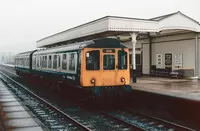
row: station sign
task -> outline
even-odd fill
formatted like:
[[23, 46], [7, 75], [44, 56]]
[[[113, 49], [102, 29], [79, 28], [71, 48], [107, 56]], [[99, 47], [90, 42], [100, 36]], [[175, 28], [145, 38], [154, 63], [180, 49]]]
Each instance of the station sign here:
[[115, 53], [115, 49], [103, 49], [103, 52], [106, 53]]
[[175, 68], [179, 69], [182, 68], [183, 68], [183, 54], [181, 53], [175, 53]]
[[172, 67], [172, 54], [170, 53], [166, 53], [165, 56], [165, 67]]
[[158, 68], [162, 68], [162, 54], [156, 54], [156, 67]]

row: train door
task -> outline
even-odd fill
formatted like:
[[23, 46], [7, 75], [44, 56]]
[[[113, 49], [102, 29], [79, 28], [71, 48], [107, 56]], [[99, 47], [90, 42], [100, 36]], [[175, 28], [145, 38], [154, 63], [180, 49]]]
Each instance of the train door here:
[[130, 80], [130, 76], [129, 71], [130, 70], [129, 61], [128, 62], [129, 58], [129, 54], [128, 49], [119, 49], [115, 51], [117, 52], [116, 63], [117, 68], [116, 71], [117, 69], [116, 74], [116, 79], [118, 83], [118, 85], [123, 85], [121, 84], [125, 85], [129, 84]]
[[117, 55], [115, 49], [103, 49], [101, 58], [103, 59], [103, 63], [102, 61], [103, 67], [102, 65], [103, 69], [102, 71], [104, 72], [100, 75], [102, 75], [102, 81], [103, 86], [111, 86], [115, 84], [116, 82], [116, 77], [115, 79], [116, 73], [116, 57]]

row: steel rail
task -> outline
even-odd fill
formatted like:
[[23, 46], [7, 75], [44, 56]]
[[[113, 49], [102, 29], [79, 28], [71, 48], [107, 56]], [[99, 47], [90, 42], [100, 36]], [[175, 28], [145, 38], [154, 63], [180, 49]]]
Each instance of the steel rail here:
[[100, 113], [106, 116], [119, 122], [119, 123], [123, 123], [123, 124], [128, 126], [133, 129], [139, 131], [144, 131], [145, 129], [137, 126], [133, 124], [131, 124], [118, 118], [111, 115], [102, 111], [99, 111]]
[[169, 121], [156, 117], [149, 115], [143, 113], [137, 112], [129, 108], [124, 109], [130, 112], [134, 112], [132, 113], [138, 114], [145, 117], [152, 119], [153, 119], [160, 122], [161, 123], [165, 123], [171, 126], [172, 127], [176, 128], [177, 130], [177, 128], [182, 130], [191, 131], [197, 131], [195, 130], [194, 129], [183, 126]]

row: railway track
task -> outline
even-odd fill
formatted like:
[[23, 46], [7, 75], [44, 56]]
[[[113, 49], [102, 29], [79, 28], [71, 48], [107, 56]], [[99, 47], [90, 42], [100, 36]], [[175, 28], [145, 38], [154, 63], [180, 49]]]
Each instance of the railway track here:
[[[5, 77], [1, 77], [2, 80], [9, 88], [20, 100], [24, 102], [23, 104], [24, 104], [41, 120], [48, 129], [53, 130], [77, 130], [82, 130], [91, 131], [91, 129], [80, 123], [50, 103], [32, 92], [26, 89], [24, 86], [10, 78], [10, 77], [1, 72], [0, 73]], [[19, 88], [20, 86], [20, 89], [16, 87], [16, 84]]]
[[136, 112], [131, 109], [118, 109], [120, 110], [105, 112], [106, 111], [100, 112], [107, 116], [117, 120], [123, 122], [128, 125], [133, 125], [137, 127], [139, 128], [137, 129], [148, 131], [194, 131], [196, 130], [187, 127], [170, 122], [165, 120], [148, 115]]

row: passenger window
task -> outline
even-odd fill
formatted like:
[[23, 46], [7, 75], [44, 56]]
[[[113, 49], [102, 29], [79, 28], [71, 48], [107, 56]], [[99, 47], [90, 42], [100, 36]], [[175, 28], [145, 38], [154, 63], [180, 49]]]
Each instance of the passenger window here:
[[118, 50], [118, 69], [124, 70], [122, 69], [127, 69], [127, 52], [126, 52], [122, 50]]
[[56, 69], [57, 67], [57, 55], [54, 55], [53, 60], [53, 69]]
[[67, 54], [63, 54], [62, 59], [62, 68], [63, 70], [67, 70]]
[[22, 58], [22, 64], [24, 67], [25, 63], [25, 58]]
[[94, 50], [96, 51], [90, 51], [86, 52], [86, 70], [99, 70], [100, 68], [100, 54], [99, 50]]
[[74, 71], [75, 69], [75, 53], [71, 53], [69, 59], [69, 70]]
[[45, 68], [45, 56], [43, 56], [42, 59], [42, 67]]
[[40, 58], [40, 65], [38, 66], [42, 67], [43, 62], [42, 57], [41, 55]]
[[103, 62], [103, 66], [104, 70], [114, 70], [115, 68], [115, 56], [113, 55], [104, 55], [103, 60], [104, 58]]
[[39, 57], [35, 58], [37, 59], [37, 68], [39, 68]]
[[36, 58], [34, 56], [33, 61], [33, 67], [36, 67]]
[[44, 56], [44, 68], [47, 68], [47, 56]]
[[49, 57], [48, 60], [48, 68], [52, 68], [52, 56], [51, 55], [47, 56]]
[[29, 58], [27, 58], [27, 64], [28, 68], [30, 63]]
[[60, 61], [60, 55], [58, 55], [58, 67], [60, 67], [60, 63], [61, 59]]

